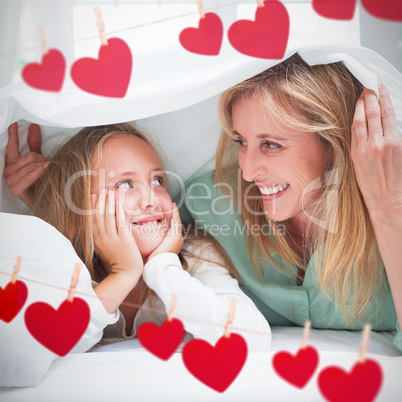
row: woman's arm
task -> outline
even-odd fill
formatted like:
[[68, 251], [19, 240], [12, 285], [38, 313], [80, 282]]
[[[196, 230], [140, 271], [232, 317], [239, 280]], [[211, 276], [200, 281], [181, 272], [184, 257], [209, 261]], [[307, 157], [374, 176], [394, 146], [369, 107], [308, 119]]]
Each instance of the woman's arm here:
[[10, 192], [14, 196], [19, 198], [29, 205], [32, 199], [32, 194], [29, 193], [30, 186], [38, 180], [44, 172], [50, 159], [41, 154], [41, 145], [42, 141], [40, 127], [36, 124], [31, 124], [28, 129], [28, 133], [27, 140], [30, 151], [22, 157], [19, 152], [18, 126], [15, 122], [8, 128], [9, 139], [6, 147], [5, 164], [3, 175]]
[[363, 96], [358, 100], [352, 130], [352, 157], [359, 186], [369, 213], [382, 259], [387, 273], [399, 323], [402, 324], [402, 183], [402, 137], [398, 130], [394, 110], [387, 90], [380, 84], [378, 100], [373, 91], [364, 88]]
[[165, 305], [166, 311], [170, 308], [171, 297], [174, 292], [177, 296], [177, 300], [174, 315], [182, 321], [187, 332], [191, 333], [196, 338], [201, 338], [214, 345], [223, 334], [229, 311], [231, 299], [237, 299], [237, 304], [232, 331], [241, 334], [246, 340], [250, 351], [268, 351], [271, 340], [271, 333], [270, 328], [266, 320], [253, 303], [240, 289], [237, 280], [230, 276], [229, 271], [222, 266], [205, 261], [199, 266], [193, 276], [183, 269], [178, 256], [172, 253], [164, 253], [153, 258], [145, 265], [143, 277], [148, 286], [155, 291]]

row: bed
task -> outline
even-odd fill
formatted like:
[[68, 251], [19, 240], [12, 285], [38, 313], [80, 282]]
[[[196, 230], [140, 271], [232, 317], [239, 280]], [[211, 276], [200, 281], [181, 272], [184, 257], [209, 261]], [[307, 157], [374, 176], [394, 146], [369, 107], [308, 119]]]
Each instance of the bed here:
[[[166, 362], [155, 357], [135, 339], [108, 344], [96, 344], [101, 335], [84, 337], [68, 356], [61, 357], [35, 344], [28, 333], [21, 315], [10, 325], [0, 321], [0, 375], [5, 386], [0, 388], [0, 401], [69, 401], [73, 400], [100, 401], [113, 399], [147, 401], [169, 400], [176, 401], [260, 401], [279, 400], [320, 401], [325, 399], [318, 386], [319, 374], [331, 365], [349, 372], [357, 362], [362, 332], [311, 329], [308, 343], [319, 351], [319, 364], [308, 383], [300, 389], [283, 380], [273, 368], [272, 360], [280, 350], [295, 354], [300, 347], [304, 329], [293, 327], [273, 327], [271, 350], [266, 353], [249, 353], [243, 369], [225, 392], [217, 392], [199, 381], [184, 367], [181, 348]], [[77, 89], [68, 76], [60, 93], [33, 90], [21, 80], [0, 90], [0, 171], [3, 170], [8, 125], [18, 121], [21, 154], [28, 151], [26, 140], [29, 123], [41, 124], [43, 139], [43, 154], [50, 156], [61, 142], [84, 126], [134, 120], [159, 140], [176, 175], [178, 189], [184, 181], [211, 168], [220, 128], [216, 111], [219, 94], [227, 88], [273, 65], [279, 61], [250, 57], [236, 52], [224, 41], [220, 57], [208, 58], [186, 52], [176, 44], [161, 50], [156, 58], [150, 51], [135, 52], [135, 67], [132, 80], [124, 98], [116, 99], [96, 96]], [[0, 286], [4, 288], [11, 278], [15, 256], [20, 253], [27, 263], [21, 268], [20, 279], [30, 283], [28, 305], [43, 299], [56, 307], [63, 301], [71, 279], [71, 271], [76, 258], [69, 242], [57, 235], [44, 223], [24, 214], [24, 205], [10, 195], [3, 179], [0, 183]], [[383, 82], [389, 89], [397, 115], [398, 123], [402, 129], [402, 75], [384, 59], [373, 51], [354, 45], [340, 44], [330, 39], [307, 33], [292, 31], [284, 58], [298, 52], [309, 64], [316, 64], [342, 61], [365, 86], [377, 91], [377, 81]], [[394, 333], [372, 333], [367, 355], [381, 367], [382, 382], [376, 401], [400, 401], [402, 393], [402, 357], [400, 351], [392, 342]], [[77, 294], [86, 294], [92, 317], [107, 322], [108, 318], [94, 295], [88, 273], [85, 269], [81, 271]], [[353, 389], [354, 381], [342, 385], [344, 393], [341, 400], [356, 400]], [[41, 286], [50, 284], [52, 288], [45, 293]], [[54, 265], [59, 268], [55, 275]]]
[[[300, 389], [288, 383], [278, 376], [272, 366], [273, 356], [279, 351], [285, 350], [294, 353], [300, 348], [303, 328], [283, 327], [273, 327], [272, 332], [272, 344], [270, 353], [253, 353], [248, 355], [245, 366], [238, 376], [224, 393], [216, 392], [193, 377], [184, 367], [180, 352], [176, 352], [166, 363], [151, 354], [140, 345], [137, 339], [93, 347], [89, 352], [71, 354], [55, 361], [39, 385], [31, 388], [0, 388], [0, 399], [4, 401], [20, 401], [24, 400], [37, 401], [67, 401], [76, 400], [97, 401], [122, 400], [155, 401], [161, 400], [172, 401], [265, 401], [270, 400], [293, 401], [320, 401], [325, 400], [317, 387], [317, 377], [322, 370], [329, 366], [337, 366], [348, 372], [356, 364], [361, 334], [359, 332], [324, 330], [311, 330], [309, 343], [319, 351], [319, 365], [313, 376], [304, 388]], [[399, 351], [392, 343], [392, 333], [372, 333], [368, 356], [379, 364], [383, 372], [383, 382], [376, 401], [399, 401], [402, 390], [401, 380], [402, 358]]]

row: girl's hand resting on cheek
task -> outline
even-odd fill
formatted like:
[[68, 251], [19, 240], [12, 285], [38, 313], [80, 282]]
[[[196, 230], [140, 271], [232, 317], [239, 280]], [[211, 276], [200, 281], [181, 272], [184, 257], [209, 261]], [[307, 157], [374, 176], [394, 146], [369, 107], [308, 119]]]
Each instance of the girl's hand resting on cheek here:
[[143, 259], [141, 255], [131, 231], [130, 225], [126, 220], [124, 209], [120, 201], [116, 201], [115, 192], [110, 190], [102, 189], [98, 198], [94, 193], [92, 196], [92, 208], [96, 208], [96, 213], [93, 217], [93, 222], [94, 240], [97, 252], [103, 261], [109, 265], [111, 274], [121, 274], [132, 279], [133, 283], [137, 283], [143, 272]]
[[178, 209], [174, 202], [172, 205], [173, 210], [172, 215], [170, 221], [169, 229], [166, 235], [160, 244], [148, 257], [146, 261], [147, 262], [157, 255], [164, 253], [172, 253], [179, 254], [182, 248], [184, 242], [182, 232], [182, 225]]

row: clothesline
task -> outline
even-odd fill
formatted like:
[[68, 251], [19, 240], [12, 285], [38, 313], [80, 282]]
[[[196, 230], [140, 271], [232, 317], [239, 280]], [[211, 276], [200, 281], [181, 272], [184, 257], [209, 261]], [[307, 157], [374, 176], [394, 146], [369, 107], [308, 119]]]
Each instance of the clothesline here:
[[[111, 31], [105, 30], [106, 36], [109, 36], [150, 26], [159, 24], [193, 15], [198, 14], [197, 3], [194, 0], [194, 6], [197, 11], [189, 12], [171, 17], [164, 18], [157, 20], [132, 26]], [[99, 38], [99, 34], [98, 33], [90, 36], [62, 42], [50, 43], [50, 47], [59, 47], [76, 43], [97, 39]], [[0, 53], [0, 59], [3, 58], [13, 56], [24, 53], [41, 50], [40, 40], [38, 38], [38, 46], [33, 47], [24, 49], [18, 52]], [[239, 0], [228, 3], [211, 7], [204, 9], [205, 12], [207, 12], [243, 3], [248, 3], [249, 0]]]
[[[46, 286], [51, 288], [60, 290], [66, 293], [66, 298], [69, 288], [62, 287], [30, 278], [25, 277], [18, 275], [17, 280], [25, 281], [34, 283], [39, 285]], [[193, 317], [173, 314], [175, 318], [181, 318], [209, 325], [225, 328], [226, 323], [218, 324], [204, 320], [201, 320]], [[121, 304], [129, 307], [146, 309], [146, 310], [157, 313], [165, 314], [167, 311], [159, 309], [137, 304], [128, 302], [122, 302]], [[271, 335], [265, 332], [259, 331], [254, 331], [244, 328], [237, 327], [233, 326], [231, 330], [246, 332], [262, 336], [270, 337]], [[95, 299], [100, 299], [97, 295], [81, 292], [77, 290], [75, 293], [76, 297], [78, 295]], [[0, 270], [0, 274], [12, 277], [12, 273], [1, 271]], [[112, 300], [103, 298], [101, 299], [107, 300]]]

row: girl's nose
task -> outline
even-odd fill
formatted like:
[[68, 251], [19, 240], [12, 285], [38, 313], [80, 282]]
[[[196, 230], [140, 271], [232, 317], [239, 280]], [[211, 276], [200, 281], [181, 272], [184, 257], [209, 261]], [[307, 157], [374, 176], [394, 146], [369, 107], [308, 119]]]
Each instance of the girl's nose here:
[[143, 185], [144, 184], [137, 183], [135, 187], [127, 191], [125, 195], [125, 205], [128, 213], [141, 213], [145, 210], [149, 208], [154, 209], [158, 204], [158, 200], [157, 196], [151, 187]]

